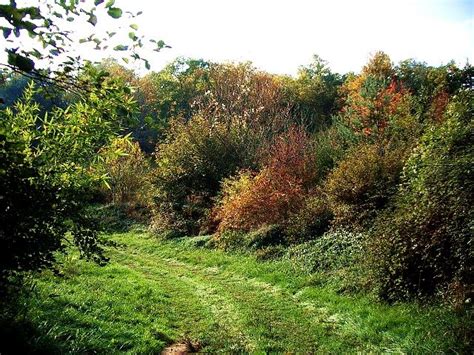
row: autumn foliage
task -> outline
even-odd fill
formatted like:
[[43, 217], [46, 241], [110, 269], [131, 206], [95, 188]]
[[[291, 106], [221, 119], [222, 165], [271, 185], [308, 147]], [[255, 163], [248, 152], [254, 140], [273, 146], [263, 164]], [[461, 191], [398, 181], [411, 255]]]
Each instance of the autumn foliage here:
[[385, 131], [388, 126], [394, 124], [397, 120], [406, 116], [410, 115], [410, 93], [405, 88], [403, 84], [396, 76], [388, 56], [382, 53], [377, 53], [374, 57], [358, 76], [349, 77], [341, 89], [342, 92], [345, 97], [345, 104], [341, 112], [344, 120], [354, 131], [361, 135], [366, 137], [379, 138], [384, 136]]
[[217, 208], [215, 214], [219, 222], [219, 231], [231, 229], [248, 231], [259, 228], [265, 225], [280, 224], [285, 224], [291, 214], [301, 208], [310, 185], [315, 177], [314, 162], [310, 153], [309, 137], [301, 128], [292, 127], [289, 131], [278, 137], [269, 150], [263, 153], [264, 168], [258, 173], [253, 175], [249, 172], [243, 172], [236, 177], [223, 181], [223, 194], [220, 204]]

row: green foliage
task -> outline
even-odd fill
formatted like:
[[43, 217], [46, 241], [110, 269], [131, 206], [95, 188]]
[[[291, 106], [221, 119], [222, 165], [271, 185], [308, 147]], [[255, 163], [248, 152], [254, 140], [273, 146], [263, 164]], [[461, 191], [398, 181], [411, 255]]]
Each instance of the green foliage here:
[[176, 229], [186, 234], [191, 233], [197, 234], [208, 218], [209, 209], [212, 205], [213, 199], [218, 193], [222, 179], [235, 173], [239, 168], [252, 166], [255, 153], [249, 149], [248, 141], [252, 139], [245, 127], [233, 126], [229, 127], [220, 123], [214, 123], [204, 117], [196, 116], [186, 123], [180, 120], [175, 120], [170, 127], [167, 140], [158, 146], [156, 152], [156, 167], [154, 175], [154, 184], [157, 190], [155, 198], [155, 225], [157, 230]]
[[151, 168], [148, 161], [137, 142], [132, 142], [129, 136], [115, 138], [110, 144], [101, 151], [103, 161], [101, 169], [107, 174], [107, 187], [104, 191], [108, 200], [114, 204], [123, 205], [129, 205], [129, 207], [136, 207], [150, 205], [149, 197], [152, 189], [151, 181]]
[[206, 61], [186, 58], [178, 58], [157, 73], [151, 73], [140, 79], [138, 84], [139, 90], [138, 94], [143, 105], [144, 115], [153, 119], [157, 129], [161, 130], [166, 127], [170, 118], [179, 117], [190, 119], [195, 112], [194, 103], [197, 98], [205, 95], [205, 91], [209, 89], [209, 69], [210, 63]]
[[[117, 42], [118, 39], [113, 31], [103, 33], [95, 28], [100, 18], [109, 16], [114, 19], [122, 18], [123, 10], [103, 1], [88, 1], [47, 1], [41, 6], [34, 2], [28, 1], [23, 8], [14, 1], [0, 5], [0, 17], [4, 20], [0, 29], [7, 44], [4, 49], [8, 56], [7, 63], [2, 63], [14, 70], [44, 82], [51, 82], [64, 87], [76, 86], [74, 72], [78, 67], [82, 68], [85, 63], [80, 56], [75, 58], [71, 54], [74, 49], [84, 43], [94, 44], [94, 50], [104, 50], [110, 47], [120, 51], [124, 50], [128, 51], [125, 61], [130, 57], [143, 62], [149, 68], [148, 59], [141, 57], [141, 50], [146, 42], [144, 36], [140, 35], [129, 36], [129, 40], [125, 44]], [[78, 43], [72, 40], [69, 34], [71, 31], [68, 27], [70, 22], [89, 23], [90, 27]], [[33, 40], [29, 46], [18, 45], [13, 38], [23, 38], [29, 36]], [[149, 40], [157, 45], [154, 50], [158, 51], [166, 46], [162, 41]], [[141, 14], [140, 12], [134, 13], [128, 11], [128, 17], [132, 20]], [[138, 25], [131, 23], [130, 27], [137, 31]]]
[[334, 216], [333, 224], [337, 226], [344, 226], [356, 228], [366, 227], [373, 219], [378, 212], [386, 206], [389, 200], [396, 191], [403, 165], [407, 155], [406, 148], [402, 146], [382, 146], [374, 144], [361, 143], [353, 148], [329, 175], [324, 183], [323, 189], [327, 196], [330, 208]]
[[[31, 80], [24, 76], [13, 72], [8, 72], [0, 75], [0, 107], [11, 107], [20, 99]], [[44, 84], [40, 87], [37, 87], [33, 100], [39, 104], [41, 112], [51, 111], [56, 106], [63, 107], [67, 106], [67, 95], [51, 85]]]
[[472, 86], [472, 80], [474, 69], [471, 64], [466, 64], [463, 68], [459, 68], [452, 62], [440, 67], [435, 67], [429, 66], [425, 63], [412, 60], [406, 60], [401, 62], [396, 69], [396, 74], [408, 89], [412, 92], [413, 96], [417, 102], [418, 110], [424, 120], [429, 121], [437, 121], [444, 112], [447, 102], [444, 102], [443, 106], [440, 110], [436, 110], [436, 102], [438, 98], [444, 95], [454, 95], [458, 90]]
[[120, 126], [119, 112], [126, 107], [127, 101], [122, 98], [120, 107], [114, 109], [114, 100], [119, 98], [121, 92], [114, 92], [111, 87], [111, 100], [105, 103], [93, 95], [88, 102], [80, 101], [63, 109], [58, 107], [49, 113], [40, 114], [38, 104], [33, 102], [34, 89], [31, 84], [25, 91], [23, 98], [12, 107], [1, 111], [0, 129], [2, 164], [0, 171], [1, 187], [1, 206], [2, 210], [0, 236], [2, 254], [1, 271], [2, 284], [12, 273], [51, 267], [55, 259], [54, 251], [63, 250], [66, 242], [72, 243], [78, 247], [82, 256], [102, 262], [106, 260], [103, 254], [95, 221], [85, 208], [92, 192], [105, 177], [96, 173], [92, 167], [96, 161], [96, 154], [102, 145], [113, 138]]
[[64, 206], [51, 183], [43, 183], [37, 168], [30, 164], [23, 152], [24, 148], [23, 142], [14, 141], [7, 136], [3, 126], [0, 135], [0, 180], [1, 192], [0, 207], [2, 211], [0, 219], [0, 261], [0, 291], [3, 291], [4, 282], [14, 272], [28, 270], [34, 270], [51, 265], [52, 251], [58, 250], [61, 246], [60, 239], [67, 230], [61, 218]]
[[333, 117], [333, 121], [330, 127], [326, 129], [316, 133], [313, 139], [314, 153], [314, 157], [316, 166], [317, 180], [318, 182], [323, 180], [327, 175], [347, 153], [351, 148], [357, 144], [359, 140], [355, 133], [348, 127], [343, 124], [337, 116]]
[[316, 131], [324, 128], [330, 125], [330, 117], [340, 109], [338, 88], [342, 83], [341, 75], [331, 72], [326, 61], [322, 60], [318, 55], [314, 55], [313, 61], [310, 65], [300, 67], [296, 78], [286, 77], [282, 78], [283, 89], [285, 93], [285, 99], [291, 107], [291, 115], [294, 121], [306, 127], [310, 131]]
[[473, 219], [472, 198], [474, 190], [472, 169], [473, 153], [473, 96], [471, 91], [463, 91], [458, 94], [449, 105], [446, 114], [446, 121], [441, 125], [431, 127], [423, 136], [418, 146], [411, 155], [404, 168], [402, 184], [395, 201], [394, 208], [383, 215], [378, 222], [373, 233], [373, 261], [380, 286], [380, 294], [383, 298], [394, 299], [417, 295], [431, 295], [438, 291], [447, 292], [459, 302], [470, 296], [473, 254], [472, 241]]
[[337, 230], [328, 232], [313, 240], [292, 246], [288, 251], [286, 257], [290, 259], [294, 265], [303, 271], [311, 274], [315, 272], [322, 271], [336, 270], [342, 268], [352, 266], [360, 261], [364, 254], [365, 249], [365, 236], [361, 233], [350, 232], [345, 230]]
[[134, 137], [139, 140], [142, 148], [149, 152], [153, 152], [155, 144], [163, 140], [171, 120], [177, 118], [188, 120], [196, 113], [195, 103], [198, 97], [204, 96], [209, 87], [209, 62], [186, 58], [178, 58], [157, 73], [153, 72], [136, 80], [135, 84], [137, 88], [135, 95], [140, 105], [140, 130], [134, 130]]

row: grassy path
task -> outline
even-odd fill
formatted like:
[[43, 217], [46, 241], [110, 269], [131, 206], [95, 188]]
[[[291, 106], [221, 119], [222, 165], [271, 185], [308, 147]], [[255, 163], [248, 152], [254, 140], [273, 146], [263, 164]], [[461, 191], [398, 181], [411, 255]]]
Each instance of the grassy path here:
[[454, 315], [439, 309], [424, 309], [414, 305], [387, 306], [376, 303], [367, 298], [339, 295], [328, 287], [317, 283], [315, 278], [298, 272], [287, 262], [259, 262], [250, 256], [229, 255], [222, 252], [196, 248], [182, 242], [161, 243], [143, 233], [132, 232], [110, 236], [121, 246], [110, 249], [111, 264], [101, 267], [70, 257], [64, 261], [64, 276], [59, 278], [49, 273], [42, 275], [38, 280], [36, 295], [30, 302], [28, 316], [38, 330], [38, 335], [31, 340], [33, 347], [49, 352], [100, 353], [111, 353], [127, 351], [131, 353], [159, 353], [166, 345], [185, 339], [197, 340], [205, 351], [284, 352], [375, 352], [403, 352], [430, 353], [450, 350], [456, 347]]

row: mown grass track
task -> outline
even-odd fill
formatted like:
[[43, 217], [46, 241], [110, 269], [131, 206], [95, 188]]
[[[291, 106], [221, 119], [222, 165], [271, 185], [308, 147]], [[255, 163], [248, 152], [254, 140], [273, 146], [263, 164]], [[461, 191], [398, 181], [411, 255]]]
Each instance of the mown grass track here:
[[316, 277], [299, 272], [287, 261], [258, 262], [253, 256], [228, 254], [218, 251], [198, 248], [184, 241], [161, 242], [141, 231], [109, 235], [119, 246], [108, 250], [112, 262], [103, 267], [82, 261], [73, 255], [66, 258], [62, 267], [63, 276], [59, 277], [47, 272], [37, 277], [35, 293], [28, 298], [28, 311], [26, 316], [36, 328], [35, 336], [29, 338], [29, 346], [39, 352], [58, 353], [113, 353], [126, 352], [140, 354], [160, 353], [167, 345], [187, 339], [200, 344], [202, 351], [284, 352], [353, 353], [360, 352], [433, 353], [459, 350], [461, 345], [456, 338], [458, 319], [450, 311], [435, 307], [425, 308], [413, 304], [385, 305], [376, 302], [365, 296], [340, 295]]

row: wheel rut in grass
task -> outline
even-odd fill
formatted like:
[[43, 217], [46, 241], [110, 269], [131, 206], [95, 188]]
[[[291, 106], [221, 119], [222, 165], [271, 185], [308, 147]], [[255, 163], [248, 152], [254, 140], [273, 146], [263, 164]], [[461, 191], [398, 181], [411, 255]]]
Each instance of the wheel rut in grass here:
[[[290, 292], [282, 288], [254, 278], [249, 278], [234, 272], [229, 268], [211, 267], [201, 266], [173, 258], [167, 255], [134, 253], [128, 255], [134, 262], [133, 267], [140, 271], [148, 274], [154, 270], [160, 271], [160, 276], [155, 281], [160, 282], [159, 278], [166, 277], [174, 280], [173, 282], [186, 284], [200, 304], [209, 311], [215, 324], [219, 328], [218, 333], [230, 338], [235, 346], [228, 350], [259, 351], [259, 344], [264, 343], [270, 344], [270, 350], [285, 350], [279, 347], [283, 339], [286, 344], [290, 343], [292, 348], [296, 350], [316, 351], [320, 339], [336, 332], [338, 327], [336, 318], [325, 320], [330, 316], [324, 307], [317, 307], [301, 301]], [[291, 344], [294, 339], [298, 339], [298, 343]], [[303, 349], [301, 345], [302, 339], [304, 343]]]
[[[255, 348], [255, 340], [245, 331], [246, 327], [242, 320], [240, 312], [236, 307], [232, 299], [220, 293], [213, 285], [198, 278], [194, 272], [185, 264], [173, 259], [167, 259], [145, 258], [141, 255], [129, 255], [127, 257], [128, 261], [127, 266], [133, 269], [133, 270], [152, 282], [161, 282], [173, 295], [177, 292], [186, 292], [186, 298], [181, 294], [180, 299], [187, 298], [190, 304], [194, 306], [199, 305], [199, 310], [202, 314], [203, 319], [212, 319], [212, 321], [207, 327], [209, 332], [221, 334], [227, 338], [226, 341], [230, 340], [234, 346], [228, 350], [253, 351]], [[190, 320], [184, 311], [182, 315], [183, 320], [188, 320], [191, 327], [193, 322], [200, 320], [196, 319]], [[185, 344], [185, 342], [174, 344], [179, 348], [184, 348], [181, 344]], [[188, 337], [188, 334], [184, 334], [180, 337]], [[186, 309], [182, 307], [175, 307], [177, 308]]]

